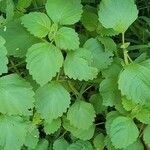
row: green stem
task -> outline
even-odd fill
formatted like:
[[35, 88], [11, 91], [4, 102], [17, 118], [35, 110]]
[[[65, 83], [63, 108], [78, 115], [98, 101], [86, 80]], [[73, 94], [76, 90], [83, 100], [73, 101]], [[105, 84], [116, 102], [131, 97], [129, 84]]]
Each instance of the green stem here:
[[[127, 49], [123, 48], [124, 60], [126, 65], [130, 64], [129, 63], [128, 58], [128, 53]], [[122, 45], [126, 44], [125, 43], [125, 33], [122, 33]]]
[[84, 83], [81, 87], [78, 97], [80, 99], [82, 99], [82, 96], [87, 85], [87, 83]]
[[10, 60], [10, 62], [12, 66], [12, 67], [19, 76], [20, 74], [20, 72], [19, 71], [12, 60]]
[[74, 93], [76, 97], [77, 99], [79, 94], [80, 94], [72, 84], [69, 80], [68, 83], [68, 84], [73, 93]]
[[106, 122], [101, 122], [99, 123], [94, 124], [96, 125], [96, 126], [104, 124]]
[[85, 89], [83, 93], [84, 93], [92, 87], [94, 85], [91, 85]]
[[36, 11], [38, 8], [38, 6], [36, 0], [33, 0], [32, 3]]
[[60, 70], [57, 75], [56, 80], [58, 81], [60, 77], [61, 73], [61, 70]]
[[133, 62], [129, 55], [127, 53], [128, 58], [130, 62]]
[[68, 131], [64, 131], [64, 133], [57, 138], [60, 139], [63, 137], [64, 137], [64, 136], [67, 132]]
[[144, 124], [143, 124], [140, 129], [139, 134], [140, 132], [139, 137], [140, 139], [143, 135], [144, 130], [145, 126]]

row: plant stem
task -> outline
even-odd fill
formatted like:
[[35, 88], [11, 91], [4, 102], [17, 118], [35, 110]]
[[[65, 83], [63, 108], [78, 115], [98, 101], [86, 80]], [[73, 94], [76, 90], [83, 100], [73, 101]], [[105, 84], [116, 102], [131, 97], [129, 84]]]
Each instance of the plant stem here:
[[[13, 69], [14, 67], [14, 66], [17, 67], [23, 64], [25, 64], [25, 61], [24, 60], [20, 62], [19, 63], [13, 66], [8, 67], [10, 68], [8, 69]], [[12, 62], [10, 60], [11, 64], [12, 65]]]
[[87, 83], [83, 83], [83, 85], [81, 87], [78, 97], [80, 100], [82, 98], [82, 94], [83, 94], [85, 89], [87, 85]]
[[[126, 48], [123, 48], [124, 60], [126, 65], [128, 65], [129, 64], [128, 59], [128, 52]], [[126, 44], [125, 43], [125, 33], [122, 33], [122, 45]]]
[[83, 93], [84, 93], [92, 87], [94, 85], [91, 85], [85, 89]]
[[68, 83], [68, 84], [74, 94], [75, 94], [76, 98], [78, 98], [79, 93], [80, 94], [75, 88], [69, 80]]
[[67, 132], [68, 131], [64, 131], [64, 133], [57, 138], [60, 139], [67, 133]]
[[36, 11], [38, 8], [36, 0], [32, 0], [34, 1], [32, 3]]
[[94, 124], [96, 125], [96, 126], [104, 124], [106, 122], [101, 122], [99, 123]]
[[56, 80], [58, 81], [61, 74], [61, 70], [60, 70], [57, 75]]
[[20, 74], [20, 72], [19, 71], [12, 60], [10, 60], [10, 62], [12, 66], [12, 67], [19, 76]]

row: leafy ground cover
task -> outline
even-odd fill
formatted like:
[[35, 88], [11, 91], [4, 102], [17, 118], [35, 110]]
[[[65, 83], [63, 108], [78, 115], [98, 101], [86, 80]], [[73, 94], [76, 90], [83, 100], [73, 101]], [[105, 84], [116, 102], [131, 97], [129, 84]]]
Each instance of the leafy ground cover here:
[[150, 146], [150, 51], [150, 0], [44, 0], [0, 0], [0, 150], [104, 150], [144, 150]]

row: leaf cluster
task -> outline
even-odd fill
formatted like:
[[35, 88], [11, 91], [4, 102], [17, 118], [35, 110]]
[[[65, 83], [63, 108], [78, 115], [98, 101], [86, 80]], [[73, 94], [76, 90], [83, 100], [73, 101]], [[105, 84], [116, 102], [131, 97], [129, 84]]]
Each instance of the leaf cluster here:
[[150, 15], [148, 7], [148, 0], [142, 3], [134, 0], [31, 0], [0, 0], [0, 150], [102, 150], [106, 149], [111, 150], [144, 150], [144, 147], [150, 147], [150, 55], [149, 51], [150, 45], [149, 41], [150, 37]]

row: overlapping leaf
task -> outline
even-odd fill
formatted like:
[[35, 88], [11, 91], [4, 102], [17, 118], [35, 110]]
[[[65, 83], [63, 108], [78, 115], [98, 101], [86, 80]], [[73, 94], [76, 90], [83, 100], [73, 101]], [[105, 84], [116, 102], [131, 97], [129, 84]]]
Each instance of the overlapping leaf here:
[[68, 148], [66, 149], [69, 150], [79, 150], [83, 149], [88, 150], [93, 150], [91, 143], [88, 141], [79, 140], [74, 143], [70, 144]]
[[33, 36], [27, 31], [26, 30], [21, 24], [21, 23], [20, 19], [16, 19], [12, 21], [7, 23], [4, 27], [0, 29], [0, 34], [6, 41], [5, 45], [8, 52], [8, 55], [12, 55], [16, 57], [24, 57], [28, 48], [34, 44], [40, 41], [40, 40]]
[[99, 94], [93, 94], [90, 98], [89, 102], [90, 100], [90, 102], [93, 106], [96, 112], [96, 114], [98, 114], [102, 113], [102, 112], [105, 108], [105, 106], [103, 104], [103, 100], [101, 95]]
[[46, 7], [47, 14], [48, 14], [51, 19], [52, 19], [54, 23], [58, 23], [62, 25], [70, 25], [75, 23], [79, 21], [82, 13], [82, 9], [81, 0], [47, 0]]
[[103, 37], [108, 36], [114, 36], [119, 34], [119, 33], [115, 31], [111, 28], [106, 28], [99, 22], [98, 26], [96, 32], [97, 30], [97, 33]]
[[70, 102], [70, 96], [68, 92], [60, 83], [56, 82], [51, 82], [42, 87], [38, 89], [35, 96], [36, 100], [36, 106], [37, 110], [41, 115], [42, 118], [46, 120], [46, 122], [52, 121], [53, 119], [57, 119], [57, 118], [62, 116], [65, 111], [66, 113], [68, 106], [69, 108]]
[[33, 99], [34, 93], [32, 89], [32, 88], [29, 83], [22, 79], [17, 75], [16, 74], [12, 74], [0, 78], [0, 112], [4, 114], [13, 115], [27, 115], [27, 116], [31, 114], [30, 108], [32, 111], [33, 106], [34, 98]]
[[23, 25], [27, 28], [28, 31], [30, 31], [30, 33], [38, 37], [44, 37], [48, 34], [49, 30], [50, 32], [51, 22], [47, 15], [43, 13], [39, 12], [32, 12], [30, 13], [25, 15], [21, 18], [22, 20]]
[[130, 118], [121, 116], [116, 118], [115, 118], [112, 123], [111, 126], [110, 131], [110, 135], [112, 143], [115, 147], [116, 148], [124, 148], [130, 145], [131, 144], [133, 144], [137, 139], [139, 135], [139, 132], [137, 126], [135, 124]]
[[24, 146], [25, 144], [28, 148], [33, 149], [35, 148], [39, 140], [39, 132], [37, 128], [37, 127], [32, 124], [30, 124], [28, 125], [27, 134], [25, 139]]
[[85, 7], [84, 5], [83, 11], [82, 18], [81, 16], [81, 21], [83, 25], [87, 30], [91, 31], [95, 31], [97, 29], [98, 25], [98, 17], [97, 12], [95, 7], [91, 7], [90, 5], [86, 5]]
[[95, 148], [101, 150], [103, 150], [105, 146], [104, 139], [105, 141], [105, 138], [103, 134], [101, 134], [103, 133], [99, 134], [94, 138], [93, 143]]
[[82, 129], [88, 129], [93, 123], [95, 116], [95, 112], [93, 106], [89, 103], [83, 101], [79, 101], [79, 100], [75, 102], [69, 109], [67, 114], [67, 118], [70, 122], [70, 124], [77, 128]]
[[43, 139], [39, 141], [35, 149], [33, 150], [47, 150], [49, 145], [49, 142], [45, 139]]
[[24, 10], [24, 9], [29, 7], [31, 5], [32, 1], [33, 0], [19, 0], [16, 7], [18, 8], [16, 9], [23, 10]]
[[112, 28], [116, 31], [121, 33], [126, 31], [131, 24], [137, 19], [138, 15], [138, 11], [136, 5], [134, 4], [134, 0], [102, 0], [100, 4], [99, 11], [99, 20], [102, 24], [104, 27], [108, 28]]
[[28, 50], [26, 58], [27, 65], [27, 69], [29, 69], [29, 73], [33, 76], [33, 79], [35, 79], [37, 83], [38, 83], [42, 86], [52, 79], [60, 69], [63, 63], [63, 56], [60, 50], [55, 47], [54, 45], [45, 43], [37, 43], [39, 44], [35, 44], [30, 48]]
[[104, 140], [106, 148], [109, 150], [116, 150], [114, 146], [112, 144], [110, 137], [107, 135], [105, 138], [105, 142]]
[[135, 150], [133, 149], [138, 150], [143, 150], [144, 148], [144, 147], [141, 141], [139, 140], [130, 145], [125, 148], [124, 150]]
[[121, 102], [121, 95], [119, 89], [118, 91], [117, 79], [115, 78], [107, 78], [103, 80], [100, 84], [100, 92], [102, 96], [103, 100], [103, 105], [108, 106], [112, 106], [116, 104], [117, 102], [118, 104], [120, 100]]
[[97, 68], [93, 67], [92, 66], [92, 61], [93, 59], [91, 55], [92, 55], [91, 52], [86, 49], [82, 48], [79, 49], [73, 52], [69, 52], [67, 55], [64, 65], [64, 71], [66, 75], [70, 78], [82, 80], [91, 80], [95, 78], [96, 78], [96, 77], [98, 73], [98, 72]]
[[113, 112], [109, 112], [106, 117], [106, 121], [105, 126], [107, 134], [110, 135], [111, 123], [112, 125], [113, 120], [120, 116], [119, 112], [115, 111], [111, 111]]
[[65, 118], [63, 118], [63, 127], [68, 131], [70, 131], [73, 136], [82, 140], [89, 140], [93, 137], [95, 129], [95, 125], [90, 126], [88, 129], [82, 129], [75, 127], [72, 125], [71, 125], [69, 120]]
[[58, 47], [61, 49], [74, 50], [79, 48], [79, 39], [78, 35], [75, 31], [74, 29], [66, 27], [63, 27], [58, 30], [54, 39], [55, 39], [56, 45]]
[[118, 83], [119, 83], [119, 89], [121, 90], [122, 94], [123, 95], [127, 96], [127, 98], [137, 103], [143, 104], [147, 102], [149, 102], [150, 98], [150, 77], [149, 79], [150, 73], [150, 59], [147, 60], [143, 62], [138, 64], [136, 63], [131, 64], [125, 67], [124, 71], [121, 72]]
[[68, 142], [64, 139], [62, 138], [63, 139], [59, 139], [55, 140], [55, 141], [53, 145], [53, 150], [67, 150], [68, 145], [69, 146]]
[[58, 130], [61, 126], [61, 120], [62, 119], [58, 118], [54, 120], [53, 120], [50, 122], [45, 122], [44, 125], [44, 130], [46, 134], [52, 134]]
[[92, 38], [88, 40], [87, 40], [85, 44], [84, 43], [84, 48], [85, 48], [90, 51], [93, 57], [93, 64], [92, 62], [93, 66], [95, 66], [100, 71], [107, 68], [110, 64], [111, 66], [112, 61], [113, 61], [112, 59], [113, 53], [109, 51], [107, 52], [105, 52], [102, 46], [102, 44], [96, 39]]
[[1, 145], [3, 149], [6, 150], [14, 149], [15, 150], [20, 150], [23, 145], [25, 141], [27, 130], [26, 131], [27, 125], [24, 121], [23, 123], [23, 119], [19, 117], [5, 116], [1, 115], [0, 118], [0, 133], [1, 131], [0, 138], [0, 147]]

